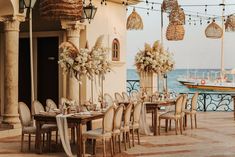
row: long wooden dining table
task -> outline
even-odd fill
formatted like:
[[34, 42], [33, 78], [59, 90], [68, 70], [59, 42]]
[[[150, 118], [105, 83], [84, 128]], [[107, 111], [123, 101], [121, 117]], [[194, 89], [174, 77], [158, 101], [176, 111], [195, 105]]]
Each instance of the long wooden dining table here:
[[158, 134], [158, 120], [157, 122], [158, 112], [159, 108], [164, 106], [164, 107], [168, 106], [175, 105], [175, 103], [176, 99], [170, 99], [168, 100], [164, 100], [152, 102], [144, 102], [144, 103], [146, 106], [146, 110], [149, 111], [153, 111], [153, 116], [152, 114], [153, 118], [152, 116], [153, 124], [152, 122], [153, 126], [153, 132], [154, 136], [157, 136]]
[[[88, 122], [98, 119], [103, 118], [104, 114], [105, 113], [99, 113], [88, 115], [84, 115], [78, 116], [76, 115], [67, 117], [67, 120], [68, 124], [72, 124], [76, 127], [77, 143], [77, 156], [80, 157], [82, 156], [82, 125], [84, 125]], [[42, 152], [41, 133], [42, 125], [45, 124], [56, 124], [56, 115], [48, 114], [37, 114], [33, 116], [36, 122], [36, 134], [35, 145], [36, 153], [41, 154]]]

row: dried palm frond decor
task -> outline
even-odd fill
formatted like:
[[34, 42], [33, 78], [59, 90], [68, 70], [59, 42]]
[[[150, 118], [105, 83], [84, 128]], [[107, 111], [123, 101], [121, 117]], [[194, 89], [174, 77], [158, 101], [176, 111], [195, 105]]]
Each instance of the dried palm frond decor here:
[[177, 25], [184, 25], [185, 21], [185, 14], [182, 8], [178, 7], [174, 8], [173, 8], [169, 16], [169, 19], [170, 23]]
[[127, 20], [127, 22], [126, 26], [127, 30], [134, 30], [132, 29], [137, 30], [142, 30], [143, 28], [143, 22], [141, 16], [135, 11], [135, 7], [132, 12], [129, 16]]
[[166, 35], [166, 39], [171, 41], [175, 41], [182, 40], [184, 39], [185, 29], [184, 31], [184, 26], [182, 25], [175, 25], [170, 23], [167, 28]]
[[163, 12], [171, 12], [173, 8], [177, 8], [178, 6], [178, 1], [176, 0], [163, 0], [163, 2], [161, 6]]
[[82, 19], [83, 11], [83, 7], [82, 0], [40, 0], [40, 9], [39, 7], [41, 17], [45, 19], [52, 20], [59, 20], [63, 19], [68, 20], [78, 20]]
[[225, 31], [228, 32], [234, 32], [235, 30], [235, 15], [232, 15], [228, 17], [225, 24]]
[[207, 38], [217, 39], [222, 37], [223, 33], [223, 29], [217, 24], [216, 25], [215, 21], [214, 21], [208, 25], [205, 31], [205, 34]]

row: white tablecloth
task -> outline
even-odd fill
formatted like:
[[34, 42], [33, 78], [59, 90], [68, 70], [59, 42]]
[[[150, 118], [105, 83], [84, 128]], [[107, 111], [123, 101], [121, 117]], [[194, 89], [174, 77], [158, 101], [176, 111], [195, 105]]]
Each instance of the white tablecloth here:
[[59, 133], [62, 144], [65, 152], [66, 152], [67, 156], [71, 157], [75, 157], [77, 155], [73, 155], [71, 149], [70, 142], [69, 138], [68, 129], [67, 117], [71, 116], [71, 114], [67, 115], [60, 114], [56, 116], [56, 119]]

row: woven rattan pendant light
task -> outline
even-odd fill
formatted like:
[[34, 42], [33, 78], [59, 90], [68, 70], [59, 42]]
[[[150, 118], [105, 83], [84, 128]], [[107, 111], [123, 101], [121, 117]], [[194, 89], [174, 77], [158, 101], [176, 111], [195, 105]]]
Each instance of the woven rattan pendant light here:
[[70, 20], [78, 20], [82, 19], [83, 11], [83, 7], [82, 0], [40, 0], [40, 14], [42, 18], [52, 20], [59, 20], [63, 19]]
[[166, 35], [166, 39], [170, 41], [175, 41], [182, 40], [184, 39], [185, 29], [184, 31], [184, 26], [182, 25], [175, 25], [171, 23], [170, 23], [167, 28]]
[[235, 32], [235, 15], [232, 15], [228, 17], [225, 24], [225, 31], [228, 32]]
[[182, 8], [181, 8], [177, 6], [178, 7], [173, 8], [169, 16], [169, 19], [170, 23], [177, 25], [184, 25], [185, 21], [185, 14]]
[[205, 34], [207, 38], [216, 39], [221, 38], [223, 34], [223, 30], [219, 25], [214, 22], [216, 21], [214, 21], [208, 25], [205, 31]]
[[141, 16], [135, 11], [135, 7], [132, 12], [129, 16], [127, 20], [127, 22], [126, 26], [127, 30], [142, 30], [143, 28], [143, 22]]
[[173, 8], [174, 8], [178, 7], [178, 1], [176, 0], [163, 0], [163, 2], [161, 6], [163, 12], [171, 12]]

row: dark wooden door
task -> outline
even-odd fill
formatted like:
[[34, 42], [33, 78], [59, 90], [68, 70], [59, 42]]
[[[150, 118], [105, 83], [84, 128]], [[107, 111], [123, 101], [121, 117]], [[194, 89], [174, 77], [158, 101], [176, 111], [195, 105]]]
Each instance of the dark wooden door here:
[[42, 38], [37, 38], [37, 51], [38, 49], [37, 56], [37, 67], [38, 71], [37, 82], [37, 92], [38, 99], [41, 103], [45, 105], [46, 99], [50, 98], [51, 99], [57, 103], [58, 103], [58, 47], [59, 41], [58, 37], [40, 37]]
[[19, 95], [18, 100], [21, 101], [25, 102], [30, 109], [31, 107], [31, 89], [30, 64], [30, 53], [29, 38], [20, 38], [19, 41], [19, 75], [18, 82], [19, 86], [18, 91]]

